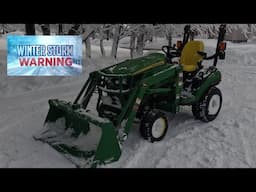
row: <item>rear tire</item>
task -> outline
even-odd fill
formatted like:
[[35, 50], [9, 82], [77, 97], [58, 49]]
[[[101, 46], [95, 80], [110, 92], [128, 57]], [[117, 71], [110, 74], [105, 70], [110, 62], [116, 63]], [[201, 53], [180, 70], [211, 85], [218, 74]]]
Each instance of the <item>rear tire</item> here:
[[142, 117], [142, 119], [140, 127], [140, 131], [141, 135], [144, 139], [148, 140], [153, 143], [153, 142], [160, 141], [163, 139], [166, 134], [168, 127], [168, 121], [166, 116], [161, 112], [157, 110], [151, 110]]
[[195, 118], [205, 122], [213, 121], [216, 118], [220, 111], [222, 104], [222, 95], [220, 90], [216, 87], [213, 87], [209, 89], [209, 90], [200, 101], [192, 105], [192, 112]]

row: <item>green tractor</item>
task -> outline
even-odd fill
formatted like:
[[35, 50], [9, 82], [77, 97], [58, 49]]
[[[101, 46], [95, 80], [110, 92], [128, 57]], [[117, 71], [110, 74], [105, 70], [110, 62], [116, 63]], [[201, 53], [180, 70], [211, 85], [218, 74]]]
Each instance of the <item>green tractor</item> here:
[[[192, 112], [195, 118], [207, 122], [214, 120], [217, 116], [221, 108], [222, 102], [222, 95], [220, 90], [216, 86], [221, 82], [221, 73], [216, 66], [218, 59], [225, 59], [225, 53], [226, 45], [224, 38], [226, 31], [226, 25], [220, 25], [216, 51], [213, 55], [208, 57], [204, 50], [204, 45], [202, 41], [197, 41], [191, 38], [191, 31], [189, 26], [185, 26], [184, 39], [172, 47], [166, 46], [161, 47], [164, 53], [154, 53], [138, 58], [130, 60], [126, 60], [122, 62], [100, 70], [92, 72], [74, 102], [68, 102], [56, 99], [49, 100], [50, 108], [45, 121], [45, 127], [38, 135], [34, 136], [35, 139], [49, 144], [58, 151], [62, 153], [78, 167], [94, 167], [116, 161], [120, 158], [123, 143], [128, 137], [129, 132], [135, 119], [140, 119], [140, 132], [142, 137], [150, 142], [154, 142], [162, 140], [166, 134], [168, 127], [168, 119], [167, 114], [175, 114], [179, 112], [181, 105], [188, 105], [192, 106]], [[213, 65], [207, 68], [202, 65], [203, 60], [209, 60], [213, 58]], [[180, 62], [173, 62], [174, 57], [178, 58]]]

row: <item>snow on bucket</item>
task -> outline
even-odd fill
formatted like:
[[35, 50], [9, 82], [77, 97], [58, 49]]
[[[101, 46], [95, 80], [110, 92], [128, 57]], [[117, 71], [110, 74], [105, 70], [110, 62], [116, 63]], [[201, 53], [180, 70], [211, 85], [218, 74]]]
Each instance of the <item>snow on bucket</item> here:
[[[117, 137], [117, 132], [113, 124], [109, 120], [98, 117], [77, 106], [70, 103], [64, 101], [54, 100], [49, 100], [50, 108], [45, 121], [45, 126], [43, 130], [36, 136], [34, 136], [35, 139], [49, 144], [55, 149], [60, 152], [73, 159], [73, 163], [74, 158], [87, 159], [89, 158], [93, 160], [92, 164], [102, 164], [111, 162], [120, 159], [121, 151]], [[79, 168], [81, 165], [79, 162]]]

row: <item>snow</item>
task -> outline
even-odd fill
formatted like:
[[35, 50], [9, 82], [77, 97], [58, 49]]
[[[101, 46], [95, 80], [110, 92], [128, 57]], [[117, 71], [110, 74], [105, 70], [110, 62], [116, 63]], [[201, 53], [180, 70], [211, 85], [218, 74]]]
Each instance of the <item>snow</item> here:
[[[223, 103], [222, 108], [216, 120], [206, 123], [193, 119], [190, 107], [182, 107], [181, 112], [173, 118], [169, 118], [169, 128], [165, 137], [161, 142], [150, 143], [140, 137], [138, 123], [133, 126], [127, 140], [123, 144], [120, 161], [100, 167], [124, 167], [128, 168], [137, 167], [163, 168], [168, 167], [228, 167], [256, 167], [256, 118], [255, 114], [256, 108], [255, 86], [256, 78], [256, 46], [253, 42], [238, 44], [227, 42], [226, 60], [218, 62], [218, 67], [222, 73], [222, 81], [219, 86], [223, 96]], [[48, 109], [48, 99], [56, 98], [73, 101], [84, 83], [88, 77], [89, 72], [102, 68], [129, 58], [129, 49], [119, 48], [116, 60], [100, 56], [100, 49], [96, 43], [92, 45], [92, 59], [83, 61], [85, 65], [82, 76], [76, 77], [6, 77], [6, 44], [5, 39], [3, 35], [0, 39], [0, 124], [0, 167], [61, 167], [66, 168], [75, 166], [70, 161], [46, 144], [34, 140], [32, 136], [42, 128]], [[208, 55], [214, 52], [217, 40], [204, 40]], [[105, 54], [109, 55], [111, 43], [107, 42]], [[164, 41], [159, 39], [154, 45], [160, 47]]]
[[59, 118], [56, 122], [52, 123], [52, 122], [47, 123], [45, 127], [42, 132], [40, 130], [40, 134], [35, 138], [39, 139], [43, 139], [43, 140], [53, 144], [64, 144], [71, 147], [76, 147], [80, 149], [80, 150], [87, 151], [96, 150], [101, 136], [101, 131], [100, 127], [95, 126], [94, 124], [90, 123], [89, 128], [90, 126], [89, 131], [86, 135], [81, 133], [78, 137], [72, 137], [72, 134], [74, 134], [74, 128], [69, 128], [65, 130], [66, 126], [65, 125], [65, 118]]

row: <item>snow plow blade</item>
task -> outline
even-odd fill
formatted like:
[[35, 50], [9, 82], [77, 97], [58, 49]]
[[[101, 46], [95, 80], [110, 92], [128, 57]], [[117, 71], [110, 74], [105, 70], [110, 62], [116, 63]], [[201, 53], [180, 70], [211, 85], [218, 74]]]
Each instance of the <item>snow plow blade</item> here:
[[78, 105], [55, 99], [57, 100], [49, 100], [50, 108], [45, 121], [45, 129], [40, 132], [37, 136], [34, 136], [35, 139], [47, 143], [60, 152], [73, 163], [78, 167], [96, 167], [97, 165], [109, 163], [118, 160], [121, 154], [120, 146], [117, 137], [117, 132], [111, 121], [101, 118], [96, 115], [89, 112], [82, 108]]

